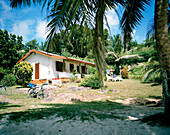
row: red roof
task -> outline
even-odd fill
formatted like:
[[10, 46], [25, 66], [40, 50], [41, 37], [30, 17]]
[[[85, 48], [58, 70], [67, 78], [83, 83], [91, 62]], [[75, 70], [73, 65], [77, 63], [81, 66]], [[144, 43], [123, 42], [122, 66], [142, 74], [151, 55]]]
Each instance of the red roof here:
[[76, 59], [62, 56], [51, 53], [45, 52], [44, 51], [30, 50], [24, 57], [20, 59], [17, 63], [19, 63], [23, 60], [24, 60], [28, 57], [34, 52], [37, 53], [50, 57], [58, 58], [67, 60], [79, 62], [87, 64], [93, 66], [95, 66], [95, 64], [87, 61], [81, 60]]

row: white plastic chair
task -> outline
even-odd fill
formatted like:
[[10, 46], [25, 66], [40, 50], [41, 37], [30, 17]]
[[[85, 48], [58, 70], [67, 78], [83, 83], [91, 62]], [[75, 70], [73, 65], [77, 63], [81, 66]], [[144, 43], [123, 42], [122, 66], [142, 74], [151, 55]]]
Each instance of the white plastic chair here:
[[111, 80], [112, 82], [112, 80], [116, 82], [117, 79], [115, 78], [113, 78], [109, 76], [106, 74], [107, 81]]

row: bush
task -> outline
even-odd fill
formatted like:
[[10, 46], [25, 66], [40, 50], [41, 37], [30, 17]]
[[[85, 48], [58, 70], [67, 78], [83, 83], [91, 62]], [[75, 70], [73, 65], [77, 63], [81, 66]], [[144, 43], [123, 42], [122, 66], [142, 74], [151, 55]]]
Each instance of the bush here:
[[71, 76], [70, 79], [71, 82], [74, 82], [77, 78], [77, 76]]
[[89, 66], [88, 69], [88, 73], [91, 74], [95, 74], [96, 72], [96, 67]]
[[124, 67], [121, 71], [122, 78], [125, 79], [129, 78], [128, 73], [127, 67], [125, 65]]
[[98, 76], [95, 74], [91, 74], [89, 77], [85, 78], [86, 79], [82, 82], [81, 82], [80, 86], [89, 87], [91, 87], [93, 89], [97, 89], [101, 87], [101, 84], [100, 84]]
[[3, 79], [1, 81], [2, 85], [5, 81], [5, 85], [8, 86], [12, 86], [16, 84], [16, 79], [15, 75], [11, 73], [12, 74], [9, 74], [5, 75]]
[[1, 80], [5, 77], [3, 76], [11, 73], [9, 69], [5, 69], [2, 67], [0, 67], [0, 80]]
[[13, 69], [13, 72], [17, 79], [18, 84], [22, 85], [23, 86], [27, 86], [30, 81], [31, 81], [32, 77], [33, 68], [30, 63], [26, 62], [20, 62], [20, 63], [15, 65]]
[[134, 79], [138, 79], [141, 80], [144, 73], [145, 73], [144, 66], [145, 65], [136, 65], [134, 66], [130, 69], [129, 76]]
[[78, 69], [74, 69], [73, 71], [73, 75], [77, 74], [78, 73], [77, 70]]

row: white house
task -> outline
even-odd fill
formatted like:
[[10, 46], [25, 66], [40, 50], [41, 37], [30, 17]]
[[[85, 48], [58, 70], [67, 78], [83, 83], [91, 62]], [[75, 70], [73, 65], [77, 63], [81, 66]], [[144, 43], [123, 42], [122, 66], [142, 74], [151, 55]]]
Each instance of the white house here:
[[88, 74], [88, 67], [91, 66], [95, 66], [95, 64], [90, 62], [76, 59], [62, 56], [46, 52], [42, 51], [32, 50], [30, 50], [23, 58], [18, 61], [18, 63], [22, 61], [25, 61], [30, 62], [30, 63], [33, 67], [33, 71], [32, 80], [37, 80], [42, 79], [51, 80], [54, 78], [70, 78], [73, 74], [73, 69], [77, 69], [78, 74], [78, 78], [81, 78], [80, 74]]

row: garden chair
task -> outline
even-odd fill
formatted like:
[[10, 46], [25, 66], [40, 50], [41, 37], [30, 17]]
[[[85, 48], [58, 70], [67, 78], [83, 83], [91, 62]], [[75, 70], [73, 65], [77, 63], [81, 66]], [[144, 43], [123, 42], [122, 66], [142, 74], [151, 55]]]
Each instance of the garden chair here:
[[116, 82], [117, 79], [107, 75], [106, 73], [106, 75], [107, 81], [111, 80], [112, 82], [112, 80]]
[[120, 81], [124, 80], [122, 78], [117, 76], [114, 74], [113, 77], [114, 78], [119, 81]]

